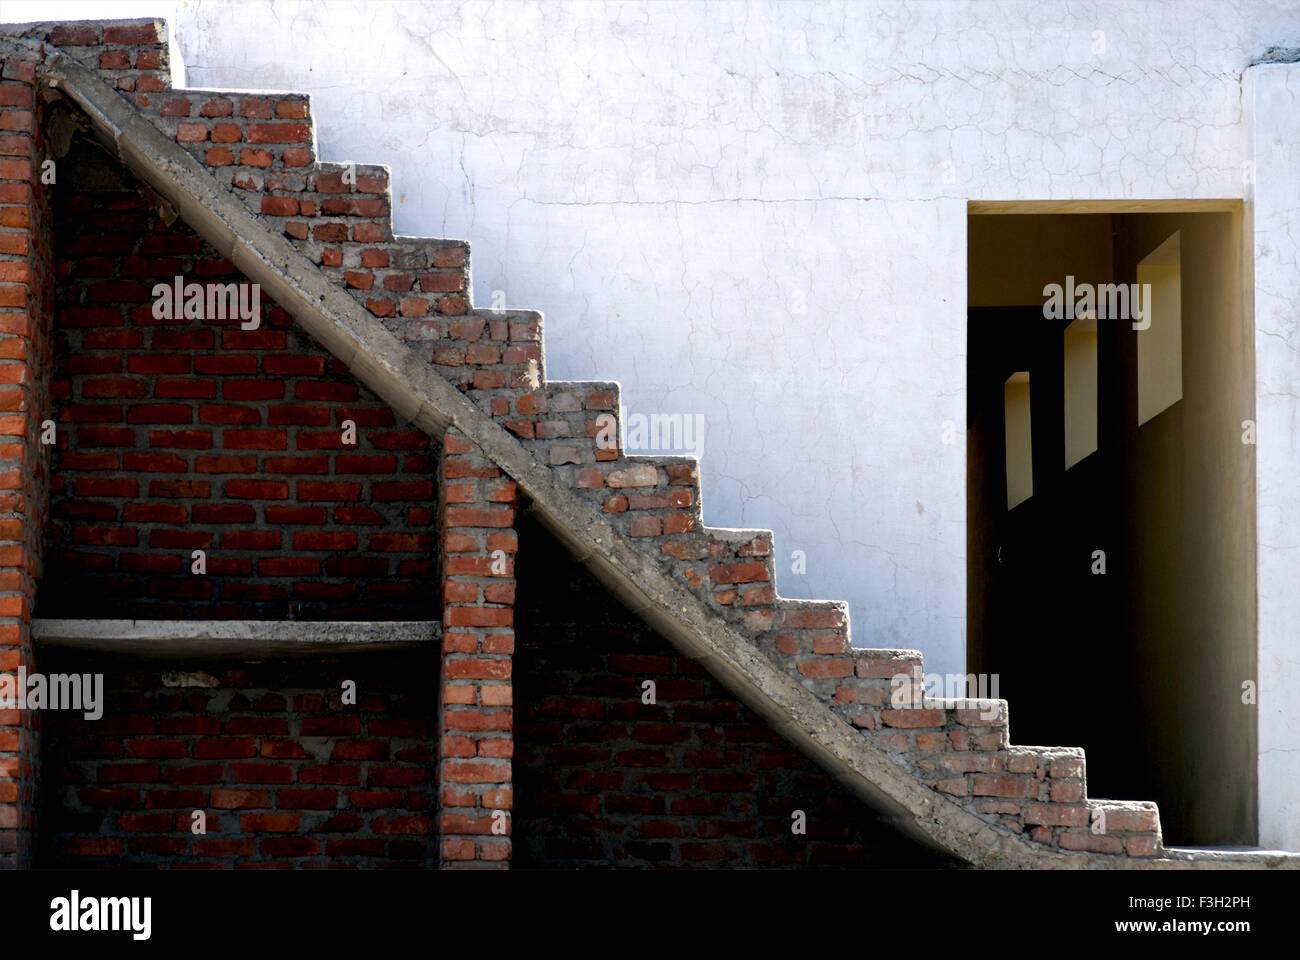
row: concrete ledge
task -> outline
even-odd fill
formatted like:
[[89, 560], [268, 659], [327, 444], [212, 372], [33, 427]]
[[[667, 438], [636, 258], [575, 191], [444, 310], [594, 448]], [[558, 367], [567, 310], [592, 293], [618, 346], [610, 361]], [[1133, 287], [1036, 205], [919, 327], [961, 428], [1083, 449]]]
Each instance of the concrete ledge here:
[[443, 631], [437, 621], [349, 622], [104, 620], [38, 619], [31, 621], [32, 636], [40, 646], [68, 648], [149, 659], [213, 659], [228, 658], [273, 659], [289, 657], [326, 656], [416, 648], [436, 644]]
[[1236, 868], [1255, 867], [1273, 869], [1300, 869], [1300, 854], [1287, 851], [1248, 847], [1164, 847], [1164, 855], [1168, 860], [1193, 862], [1200, 868]]
[[1234, 198], [1214, 199], [1170, 199], [1044, 200], [992, 201], [968, 200], [968, 215], [1145, 213], [1175, 213], [1235, 212], [1240, 210], [1242, 201]]

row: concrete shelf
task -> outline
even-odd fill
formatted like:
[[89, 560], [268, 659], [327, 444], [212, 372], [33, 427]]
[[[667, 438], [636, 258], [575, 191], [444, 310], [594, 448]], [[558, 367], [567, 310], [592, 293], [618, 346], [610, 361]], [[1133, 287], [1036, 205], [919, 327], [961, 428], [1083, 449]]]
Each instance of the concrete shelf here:
[[319, 656], [419, 648], [436, 643], [443, 632], [438, 621], [348, 621], [342, 622], [226, 620], [222, 621], [34, 619], [31, 626], [33, 639], [43, 647], [58, 647], [152, 659], [231, 658], [263, 659], [288, 657]]

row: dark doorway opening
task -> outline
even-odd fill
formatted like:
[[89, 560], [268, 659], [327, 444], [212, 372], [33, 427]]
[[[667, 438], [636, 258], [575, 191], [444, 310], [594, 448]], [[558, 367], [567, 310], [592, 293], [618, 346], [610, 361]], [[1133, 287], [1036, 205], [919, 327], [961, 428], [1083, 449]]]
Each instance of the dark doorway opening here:
[[1240, 211], [1229, 212], [980, 214], [969, 217], [968, 376], [968, 671], [999, 676], [999, 695], [1011, 701], [1011, 735], [1017, 743], [1081, 746], [1087, 751], [1089, 791], [1094, 797], [1157, 800], [1166, 844], [1251, 844], [1256, 836], [1255, 707], [1243, 701], [1243, 684], [1255, 678], [1253, 446], [1243, 440], [1253, 409], [1253, 358], [1241, 282]]

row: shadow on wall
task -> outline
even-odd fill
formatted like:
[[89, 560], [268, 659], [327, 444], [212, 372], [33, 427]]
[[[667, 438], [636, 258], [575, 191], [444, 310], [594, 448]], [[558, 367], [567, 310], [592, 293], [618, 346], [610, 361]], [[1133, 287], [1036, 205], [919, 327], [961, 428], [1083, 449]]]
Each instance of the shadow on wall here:
[[622, 607], [540, 527], [526, 522], [521, 526], [516, 607], [514, 866], [525, 868], [626, 867], [700, 868], [813, 867], [842, 868], [954, 867], [958, 864], [899, 835], [871, 809], [842, 788], [669, 643]]
[[[276, 663], [125, 664], [122, 660], [46, 653], [42, 667], [51, 672], [104, 672], [103, 719], [87, 721], [78, 712], [50, 711], [44, 732], [38, 866], [85, 869], [158, 868], [437, 868], [438, 852], [434, 807], [436, 712], [436, 655], [422, 653], [353, 655], [343, 660], [317, 659]], [[356, 705], [340, 702], [345, 679], [356, 683]]]

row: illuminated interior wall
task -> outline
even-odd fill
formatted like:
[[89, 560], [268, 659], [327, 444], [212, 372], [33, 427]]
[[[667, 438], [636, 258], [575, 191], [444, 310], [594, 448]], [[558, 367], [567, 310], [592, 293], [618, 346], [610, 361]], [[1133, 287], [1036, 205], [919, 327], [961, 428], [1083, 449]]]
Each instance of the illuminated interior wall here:
[[[969, 292], [971, 308], [1042, 306], [1048, 283], [1150, 283], [1153, 302], [1148, 328], [1130, 304], [1129, 317], [1061, 321], [1062, 450], [1035, 451], [1035, 498], [1058, 497], [1044, 521], [1068, 529], [1072, 497], [1097, 499], [1115, 526], [1105, 545], [1108, 583], [1119, 595], [1115, 616], [1078, 661], [1105, 664], [1100, 671], [1047, 671], [1041, 680], [1065, 696], [1102, 696], [1119, 718], [1091, 764], [1130, 792], [1120, 799], [1157, 799], [1169, 844], [1253, 844], [1257, 834], [1255, 707], [1241, 703], [1242, 683], [1255, 677], [1254, 447], [1242, 443], [1242, 421], [1253, 417], [1253, 345], [1241, 274], [1241, 216], [1235, 213], [972, 215], [969, 228]], [[969, 670], [995, 670], [985, 625], [999, 575], [991, 511], [1004, 510], [1003, 492], [987, 487], [985, 465], [996, 448], [989, 422], [973, 422], [968, 437]], [[1039, 738], [1068, 719], [1045, 709], [1033, 719]], [[1090, 457], [1100, 443], [1106, 452], [1100, 461]], [[1067, 602], [1058, 616], [1075, 616]]]
[[[1128, 609], [1134, 665], [1144, 687], [1136, 702], [1144, 737], [1150, 745], [1147, 787], [1160, 804], [1168, 842], [1253, 843], [1257, 836], [1256, 707], [1242, 703], [1242, 683], [1256, 677], [1254, 447], [1242, 442], [1242, 421], [1253, 417], [1253, 335], [1243, 307], [1241, 280], [1241, 216], [1222, 213], [1121, 216], [1115, 251], [1116, 277], [1152, 276], [1155, 296], [1152, 327], [1120, 337], [1121, 361], [1138, 376], [1125, 378], [1131, 394], [1124, 396], [1127, 524], [1132, 559]], [[1172, 317], [1172, 300], [1158, 285], [1168, 279], [1169, 263], [1158, 263], [1150, 273], [1140, 264], [1176, 234], [1181, 265], [1180, 330], [1160, 329], [1161, 314]], [[1169, 354], [1178, 339], [1181, 345], [1181, 371]], [[1161, 409], [1179, 382], [1181, 399]], [[1148, 409], [1143, 402], [1143, 375], [1149, 378]]]
[[1007, 509], [1012, 509], [1033, 495], [1031, 393], [1030, 373], [1022, 371], [1014, 374], [1006, 381], [1004, 388], [1004, 411]]
[[1064, 465], [1067, 470], [1098, 449], [1098, 331], [1096, 318], [1078, 317], [1068, 325], [1062, 336], [1063, 341], [1065, 458]]

